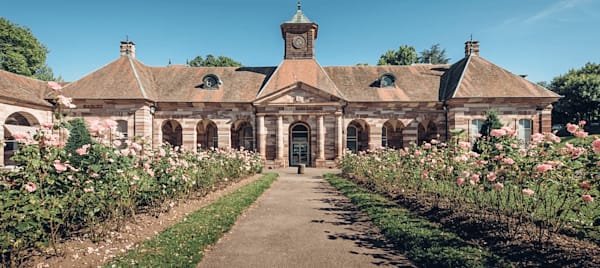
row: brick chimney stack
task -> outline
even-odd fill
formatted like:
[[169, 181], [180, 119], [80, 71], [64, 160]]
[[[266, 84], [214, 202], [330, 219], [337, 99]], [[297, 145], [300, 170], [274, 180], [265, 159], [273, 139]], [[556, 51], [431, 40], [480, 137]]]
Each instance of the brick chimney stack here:
[[475, 41], [471, 40], [466, 42], [465, 43], [465, 57], [467, 57], [470, 55], [475, 56], [479, 56], [479, 41]]
[[123, 56], [129, 55], [131, 58], [135, 58], [135, 43], [132, 41], [121, 41], [120, 48], [120, 55]]

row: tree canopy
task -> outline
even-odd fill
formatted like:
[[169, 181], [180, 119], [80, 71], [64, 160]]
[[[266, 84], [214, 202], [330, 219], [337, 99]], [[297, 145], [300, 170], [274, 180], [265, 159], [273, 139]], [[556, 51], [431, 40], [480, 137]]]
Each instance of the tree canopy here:
[[412, 46], [405, 45], [401, 45], [398, 50], [389, 50], [384, 54], [380, 58], [377, 65], [410, 65], [418, 62], [418, 57], [415, 48]]
[[202, 56], [198, 56], [188, 62], [188, 65], [192, 67], [239, 67], [243, 65], [241, 63], [230, 58], [225, 56], [220, 56], [216, 57], [212, 54], [208, 54], [204, 60]]
[[588, 63], [580, 69], [572, 69], [567, 73], [554, 78], [547, 88], [563, 96], [554, 106], [553, 113], [553, 121], [557, 123], [577, 122], [580, 120], [585, 120], [591, 122], [597, 122], [600, 118], [600, 64]]
[[450, 59], [446, 57], [446, 53], [445, 49], [441, 49], [439, 44], [433, 44], [430, 49], [426, 49], [420, 52], [419, 61], [419, 63], [441, 64], [448, 64], [448, 63]]
[[0, 16], [0, 69], [26, 76], [34, 77], [43, 80], [53, 80], [53, 76], [52, 69], [46, 65], [46, 58], [48, 50], [33, 34], [28, 28], [17, 25]]

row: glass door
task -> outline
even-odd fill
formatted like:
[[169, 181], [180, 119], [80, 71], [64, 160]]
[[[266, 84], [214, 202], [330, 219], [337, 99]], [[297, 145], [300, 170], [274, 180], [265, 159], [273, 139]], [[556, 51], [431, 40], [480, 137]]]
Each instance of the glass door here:
[[301, 164], [306, 164], [304, 165], [309, 166], [310, 160], [309, 155], [310, 151], [309, 138], [309, 131], [306, 125], [298, 124], [292, 127], [292, 132], [290, 144], [290, 154], [289, 158], [290, 166], [297, 166]]

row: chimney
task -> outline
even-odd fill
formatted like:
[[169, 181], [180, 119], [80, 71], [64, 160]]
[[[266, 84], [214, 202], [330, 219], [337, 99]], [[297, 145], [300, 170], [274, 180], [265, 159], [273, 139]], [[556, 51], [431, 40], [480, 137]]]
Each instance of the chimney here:
[[474, 56], [479, 56], [479, 41], [475, 41], [471, 40], [466, 42], [465, 43], [465, 57], [467, 57], [471, 55]]
[[120, 48], [120, 55], [123, 56], [129, 55], [131, 58], [135, 58], [135, 43], [132, 41], [121, 41]]

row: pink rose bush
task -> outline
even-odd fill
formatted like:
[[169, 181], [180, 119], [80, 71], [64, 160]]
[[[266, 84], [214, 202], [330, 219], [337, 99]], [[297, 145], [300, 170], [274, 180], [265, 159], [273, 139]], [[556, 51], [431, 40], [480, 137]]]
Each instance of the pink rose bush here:
[[[0, 170], [0, 238], [0, 250], [3, 257], [2, 265], [23, 261], [20, 257], [44, 244], [51, 245], [76, 233], [99, 237], [115, 226], [110, 224], [118, 223], [142, 211], [157, 213], [170, 207], [165, 205], [181, 199], [207, 194], [220, 186], [235, 182], [240, 178], [262, 171], [262, 162], [257, 153], [241, 150], [214, 150], [194, 152], [183, 149], [176, 150], [165, 144], [154, 148], [143, 138], [135, 137], [130, 140], [119, 140], [120, 144], [113, 141], [123, 138], [116, 133], [116, 122], [111, 120], [100, 120], [88, 122], [88, 130], [94, 138], [93, 142], [74, 147], [72, 152], [67, 152], [65, 144], [68, 132], [61, 116], [57, 116], [59, 121], [42, 127], [35, 135], [15, 133], [21, 145], [12, 158], [19, 168], [12, 170]], [[58, 85], [48, 84], [53, 91], [60, 92]], [[21, 228], [14, 228], [18, 223]]]
[[[525, 230], [518, 225], [534, 222], [543, 222], [548, 230], [538, 235], [550, 235], [560, 231], [561, 226], [568, 226], [581, 229], [590, 228], [600, 232], [600, 226], [589, 227], [600, 220], [600, 204], [593, 199], [600, 194], [600, 139], [589, 137], [583, 130], [583, 121], [578, 125], [570, 124], [566, 127], [575, 138], [562, 144], [561, 139], [552, 133], [537, 133], [531, 135], [531, 140], [526, 143], [518, 139], [517, 132], [509, 128], [494, 129], [490, 131], [490, 136], [477, 138], [477, 147], [459, 137], [454, 137], [446, 143], [426, 143], [422, 146], [411, 145], [400, 150], [382, 149], [358, 153], [347, 153], [340, 164], [343, 174], [364, 185], [372, 185], [372, 189], [392, 195], [409, 191], [417, 199], [431, 198], [449, 200], [451, 210], [490, 211], [499, 222], [506, 221], [506, 215], [525, 218], [507, 223], [511, 231], [517, 232]], [[471, 217], [477, 218], [479, 214], [470, 212]], [[476, 153], [471, 149], [477, 148]]]

